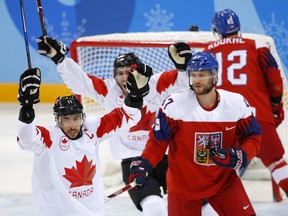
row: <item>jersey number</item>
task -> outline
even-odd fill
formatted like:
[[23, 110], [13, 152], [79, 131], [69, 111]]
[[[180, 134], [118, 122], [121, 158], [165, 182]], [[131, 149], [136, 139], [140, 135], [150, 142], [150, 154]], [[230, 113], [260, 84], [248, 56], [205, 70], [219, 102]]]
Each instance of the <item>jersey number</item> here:
[[[246, 65], [247, 61], [247, 50], [235, 50], [237, 51], [233, 51], [227, 55], [227, 61], [233, 61], [233, 63], [237, 57], [239, 60], [239, 61], [232, 64], [228, 67], [227, 68], [227, 80], [233, 85], [246, 85], [247, 83], [247, 75], [246, 73], [242, 71], [236, 79], [235, 74], [235, 70], [237, 70], [241, 69]], [[219, 65], [218, 72], [218, 79], [217, 86], [221, 86], [222, 84], [222, 73], [223, 75], [222, 65], [223, 57], [221, 52], [219, 52], [215, 54]]]
[[169, 97], [170, 98], [166, 98], [162, 103], [163, 109], [167, 109], [166, 108], [169, 104], [173, 103], [173, 99]]

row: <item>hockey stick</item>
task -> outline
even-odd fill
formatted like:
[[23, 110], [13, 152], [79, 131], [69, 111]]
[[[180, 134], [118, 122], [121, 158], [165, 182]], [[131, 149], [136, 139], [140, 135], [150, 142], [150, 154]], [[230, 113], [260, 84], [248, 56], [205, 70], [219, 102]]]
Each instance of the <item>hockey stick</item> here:
[[136, 186], [138, 185], [135, 182], [135, 181], [132, 182], [126, 185], [120, 189], [107, 196], [104, 201], [105, 203], [109, 201], [113, 198], [135, 187]]
[[[279, 184], [278, 186], [271, 175], [272, 191], [272, 193], [274, 202], [281, 202], [283, 200], [280, 189]], [[240, 168], [239, 170], [239, 174], [240, 178], [242, 178], [248, 167], [251, 161], [250, 160], [245, 168]]]
[[30, 53], [28, 38], [27, 32], [26, 23], [25, 13], [23, 0], [20, 0], [20, 4], [21, 14], [23, 30], [25, 43], [26, 51], [28, 66], [29, 69], [32, 68]]
[[251, 160], [249, 162], [248, 160], [247, 166], [244, 168], [239, 168], [239, 174], [240, 178], [243, 177], [243, 176], [247, 169], [250, 164]]
[[41, 0], [36, 0], [37, 7], [38, 13], [40, 19], [40, 23], [42, 31], [43, 36], [46, 36], [47, 34], [45, 22], [44, 17], [42, 6]]

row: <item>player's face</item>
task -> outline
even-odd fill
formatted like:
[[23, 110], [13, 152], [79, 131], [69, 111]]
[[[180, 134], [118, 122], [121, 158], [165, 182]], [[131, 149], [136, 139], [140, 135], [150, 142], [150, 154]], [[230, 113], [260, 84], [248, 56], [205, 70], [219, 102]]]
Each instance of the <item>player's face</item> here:
[[77, 137], [80, 131], [82, 123], [82, 115], [80, 114], [75, 114], [73, 115], [63, 116], [59, 117], [59, 125], [64, 133], [66, 134], [68, 138], [73, 139]]
[[196, 95], [201, 95], [209, 93], [213, 88], [214, 87], [213, 80], [214, 76], [211, 76], [210, 71], [206, 70], [204, 71], [198, 72], [190, 71], [190, 81], [192, 85], [194, 91]]
[[126, 93], [128, 94], [126, 89], [126, 85], [128, 77], [131, 67], [121, 67], [116, 69], [116, 75], [115, 77], [116, 81], [122, 90], [126, 95]]

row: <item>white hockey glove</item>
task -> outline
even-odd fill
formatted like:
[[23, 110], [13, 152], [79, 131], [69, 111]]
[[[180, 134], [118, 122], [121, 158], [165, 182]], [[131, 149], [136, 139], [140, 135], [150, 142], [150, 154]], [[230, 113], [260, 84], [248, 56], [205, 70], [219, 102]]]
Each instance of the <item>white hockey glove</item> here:
[[153, 73], [153, 71], [151, 67], [142, 63], [139, 63], [132, 65], [128, 78], [127, 85], [128, 95], [125, 99], [125, 105], [137, 108], [141, 108], [143, 104], [143, 97], [145, 97], [149, 92], [149, 85], [148, 83]]
[[41, 37], [37, 39], [38, 49], [38, 53], [42, 55], [45, 55], [51, 58], [55, 64], [61, 63], [64, 59], [65, 58], [65, 54], [69, 52], [69, 48], [63, 43], [47, 36], [41, 36]]
[[175, 42], [175, 43], [169, 46], [168, 49], [168, 53], [169, 57], [172, 61], [177, 69], [185, 71], [187, 67], [187, 65], [189, 61], [192, 56], [192, 53], [190, 48], [188, 44], [184, 42]]

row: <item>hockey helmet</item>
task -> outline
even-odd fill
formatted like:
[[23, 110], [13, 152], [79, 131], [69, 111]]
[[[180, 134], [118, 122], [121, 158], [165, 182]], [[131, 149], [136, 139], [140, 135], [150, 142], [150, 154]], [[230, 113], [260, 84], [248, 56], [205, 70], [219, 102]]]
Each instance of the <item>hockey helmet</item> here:
[[57, 98], [53, 108], [53, 110], [55, 117], [71, 115], [76, 114], [83, 114], [83, 107], [79, 100], [73, 95], [69, 96], [67, 96], [59, 97]]
[[189, 80], [189, 85], [192, 90], [194, 90], [193, 87], [192, 80], [190, 72], [199, 72], [208, 70], [210, 73], [212, 80], [213, 85], [209, 91], [216, 85], [218, 78], [217, 76], [218, 72], [218, 63], [216, 58], [212, 52], [198, 52], [194, 54], [193, 54], [187, 65], [187, 69]]
[[193, 54], [187, 65], [187, 70], [188, 72], [192, 71], [196, 72], [197, 71], [199, 72], [205, 70], [209, 70], [212, 76], [213, 76], [217, 73], [218, 67], [218, 63], [216, 59], [216, 58], [212, 52], [198, 52], [194, 54]]
[[124, 54], [119, 54], [114, 61], [114, 78], [116, 75], [116, 69], [122, 67], [129, 67], [133, 65], [134, 64], [140, 63], [141, 62], [139, 58], [133, 53], [122, 53]]
[[233, 10], [229, 9], [224, 9], [226, 10], [220, 11], [215, 13], [212, 19], [212, 31], [217, 33], [223, 37], [224, 36], [239, 32], [240, 30], [240, 23], [239, 19], [237, 15]]

